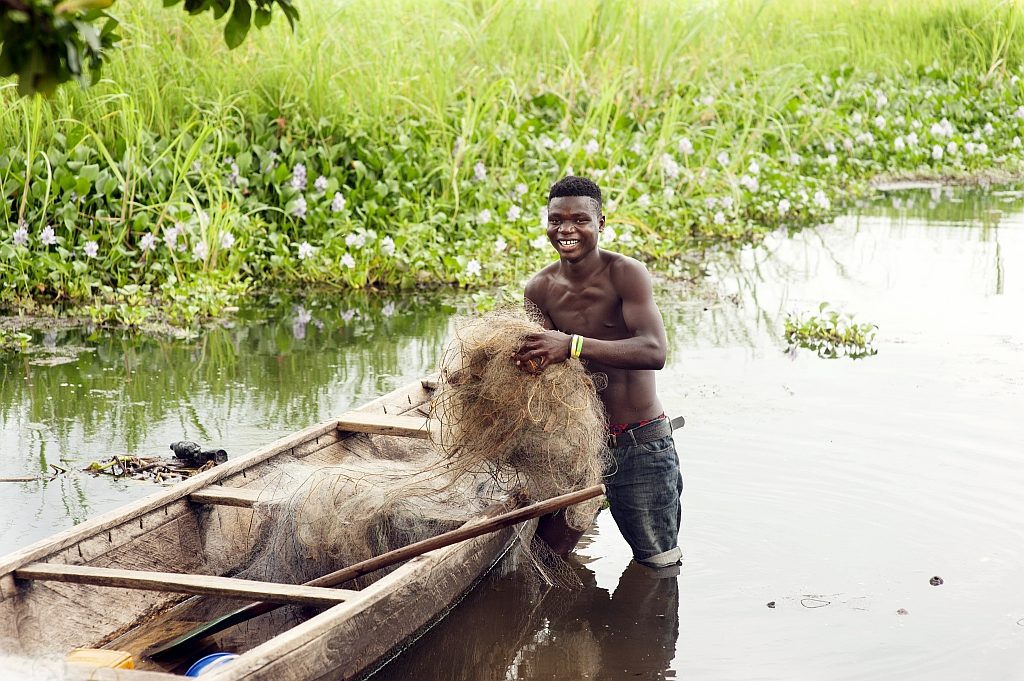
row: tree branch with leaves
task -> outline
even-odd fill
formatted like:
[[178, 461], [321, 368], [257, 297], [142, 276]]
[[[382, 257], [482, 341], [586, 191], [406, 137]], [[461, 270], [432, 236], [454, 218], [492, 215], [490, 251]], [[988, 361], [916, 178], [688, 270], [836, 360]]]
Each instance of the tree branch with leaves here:
[[[0, 0], [0, 77], [16, 76], [18, 83], [18, 91], [21, 95], [52, 94], [59, 85], [73, 79], [86, 86], [97, 79], [104, 60], [120, 39], [117, 18], [108, 12], [115, 0], [64, 0], [55, 3], [51, 0]], [[191, 16], [210, 11], [216, 21], [228, 16], [224, 26], [224, 40], [232, 50], [243, 42], [253, 24], [259, 29], [269, 24], [276, 8], [282, 11], [293, 31], [300, 15], [292, 0], [169, 0], [162, 0], [165, 8], [181, 4]]]

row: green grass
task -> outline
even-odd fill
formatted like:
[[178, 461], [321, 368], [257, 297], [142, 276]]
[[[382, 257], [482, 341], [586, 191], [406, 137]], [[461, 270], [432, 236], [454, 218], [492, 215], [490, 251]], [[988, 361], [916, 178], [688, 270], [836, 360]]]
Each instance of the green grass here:
[[[298, 34], [279, 21], [229, 52], [212, 20], [162, 10], [157, 3], [116, 3], [127, 40], [105, 69], [103, 81], [87, 90], [66, 86], [49, 102], [16, 99], [13, 84], [0, 87], [0, 212], [11, 224], [0, 228], [1, 274], [7, 302], [87, 298], [114, 309], [129, 295], [174, 300], [196, 287], [225, 292], [280, 281], [325, 282], [350, 287], [515, 281], [551, 258], [551, 251], [531, 246], [541, 233], [539, 212], [547, 186], [570, 169], [596, 177], [606, 190], [617, 248], [646, 259], [668, 274], [681, 274], [688, 253], [719, 240], [748, 240], [780, 224], [799, 226], [825, 219], [868, 178], [881, 173], [960, 174], [995, 168], [1017, 172], [1022, 98], [1015, 79], [1024, 60], [1019, 2], [919, 0], [731, 2], [601, 1], [361, 0], [305, 4]], [[138, 250], [145, 232], [161, 238], [173, 224], [182, 224], [189, 251]], [[929, 128], [945, 117], [957, 128], [952, 138], [932, 139]], [[893, 146], [913, 131], [926, 153], [898, 152]], [[308, 187], [299, 191], [289, 185], [296, 162], [308, 167]], [[31, 243], [13, 246], [18, 220], [25, 220]], [[53, 224], [58, 243], [42, 249], [37, 235]], [[933, 159], [931, 146], [952, 141], [958, 150]], [[347, 199], [343, 212], [326, 208], [336, 190]], [[231, 183], [229, 157], [240, 166], [241, 183]], [[330, 184], [326, 192], [310, 191], [321, 173]], [[99, 257], [82, 257], [88, 241], [97, 242]], [[959, 151], [984, 141], [984, 155]], [[314, 248], [314, 257], [299, 258], [303, 242]], [[679, 151], [683, 137], [695, 147], [691, 155]], [[475, 177], [478, 162], [486, 168], [486, 180]], [[235, 243], [219, 247], [228, 231]], [[309, 208], [300, 219], [299, 197]]]

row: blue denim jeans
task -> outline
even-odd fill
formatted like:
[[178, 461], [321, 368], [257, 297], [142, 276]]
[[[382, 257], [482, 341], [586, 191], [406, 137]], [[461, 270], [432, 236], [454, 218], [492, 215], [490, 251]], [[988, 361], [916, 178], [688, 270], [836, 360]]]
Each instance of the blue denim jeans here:
[[638, 562], [657, 568], [675, 564], [681, 559], [678, 538], [681, 516], [681, 496], [683, 485], [678, 456], [671, 435], [657, 440], [637, 445], [622, 445], [610, 449], [612, 461], [604, 479], [612, 516]]

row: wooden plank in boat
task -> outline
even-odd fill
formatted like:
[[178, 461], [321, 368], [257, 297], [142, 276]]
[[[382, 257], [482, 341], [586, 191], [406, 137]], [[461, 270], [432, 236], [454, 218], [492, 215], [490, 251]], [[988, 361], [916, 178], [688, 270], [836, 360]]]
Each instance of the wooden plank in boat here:
[[408, 437], [422, 439], [426, 439], [430, 437], [431, 424], [429, 420], [419, 417], [386, 415], [357, 412], [350, 412], [341, 416], [338, 421], [338, 429], [342, 431]]
[[207, 595], [258, 600], [276, 603], [290, 603], [306, 605], [331, 605], [350, 600], [360, 592], [349, 590], [273, 583], [213, 576], [89, 567], [85, 566], [39, 563], [32, 563], [16, 570], [14, 574], [15, 579], [46, 580], [101, 586]]
[[196, 503], [211, 505], [221, 505], [251, 508], [259, 498], [261, 491], [247, 488], [231, 488], [219, 486], [211, 486], [189, 494], [189, 500]]

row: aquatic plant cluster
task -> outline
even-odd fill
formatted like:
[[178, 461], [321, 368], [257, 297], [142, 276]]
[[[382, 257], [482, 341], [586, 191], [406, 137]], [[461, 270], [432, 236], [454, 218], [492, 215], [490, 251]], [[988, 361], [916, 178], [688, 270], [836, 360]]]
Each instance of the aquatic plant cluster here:
[[832, 359], [843, 357], [858, 359], [877, 354], [877, 350], [873, 345], [877, 331], [877, 326], [869, 323], [857, 323], [852, 316], [831, 308], [827, 302], [819, 304], [819, 315], [806, 315], [794, 314], [787, 315], [785, 322], [785, 338], [789, 345], [789, 353], [799, 347], [814, 351], [819, 357]]
[[[1024, 125], [1024, 91], [1012, 39], [1018, 8], [978, 1], [1001, 10], [976, 15], [941, 15], [951, 28], [970, 26], [983, 59], [950, 58], [894, 66], [802, 64], [787, 70], [714, 65], [687, 79], [685, 70], [657, 79], [654, 66], [614, 63], [608, 86], [594, 86], [585, 70], [596, 46], [581, 45], [565, 58], [562, 72], [490, 79], [470, 68], [463, 80], [443, 81], [441, 102], [411, 101], [401, 88], [394, 98], [341, 110], [324, 106], [321, 82], [289, 95], [264, 90], [255, 98], [197, 85], [165, 112], [158, 92], [121, 90], [115, 79], [143, 55], [135, 45], [153, 36], [126, 20], [126, 66], [86, 93], [62, 91], [51, 101], [17, 99], [12, 85], [0, 90], [4, 108], [0, 150], [0, 302], [24, 306], [66, 299], [89, 302], [93, 319], [137, 323], [139, 304], [160, 303], [184, 321], [215, 313], [255, 286], [325, 284], [351, 288], [452, 284], [470, 286], [516, 281], [554, 257], [544, 233], [544, 197], [549, 184], [566, 173], [590, 176], [607, 190], [605, 246], [637, 256], [667, 276], [682, 276], [701, 249], [724, 242], [746, 242], [779, 227], [795, 228], [824, 222], [878, 175], [961, 176], [996, 169], [1016, 174], [1021, 166]], [[659, 20], [656, 2], [645, 10], [610, 2], [614, 16], [592, 18], [598, 34], [620, 19]], [[193, 59], [219, 53], [220, 44], [177, 27], [177, 40]], [[695, 39], [665, 50], [684, 64], [701, 42]], [[462, 19], [496, 32], [502, 23], [488, 14]], [[911, 18], [925, 25], [940, 11], [927, 2]], [[895, 52], [904, 36], [895, 28], [886, 36]], [[729, 18], [703, 17], [706, 33]], [[698, 16], [695, 9], [672, 20], [681, 26]], [[390, 39], [402, 38], [402, 27], [391, 27]], [[261, 55], [257, 40], [249, 60]]]

